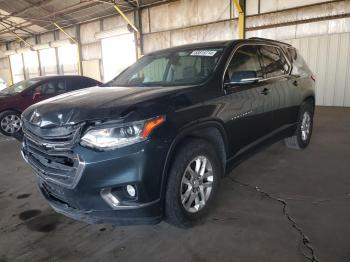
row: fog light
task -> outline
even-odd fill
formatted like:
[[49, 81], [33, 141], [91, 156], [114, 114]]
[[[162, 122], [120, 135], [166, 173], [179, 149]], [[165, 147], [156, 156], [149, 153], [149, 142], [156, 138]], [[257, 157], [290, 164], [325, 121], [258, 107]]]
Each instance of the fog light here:
[[128, 193], [131, 197], [135, 197], [136, 195], [136, 191], [135, 187], [131, 185], [127, 185], [126, 188], [126, 189]]

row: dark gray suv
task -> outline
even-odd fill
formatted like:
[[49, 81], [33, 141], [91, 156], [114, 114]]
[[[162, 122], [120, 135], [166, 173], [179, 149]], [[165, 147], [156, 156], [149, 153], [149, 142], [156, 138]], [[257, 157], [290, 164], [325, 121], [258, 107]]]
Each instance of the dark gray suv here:
[[214, 197], [218, 189], [220, 179], [225, 175], [227, 166], [264, 143], [283, 139], [288, 147], [302, 149], [308, 146], [311, 137], [315, 102], [315, 78], [296, 49], [287, 44], [270, 40], [256, 39], [201, 43], [161, 50], [143, 57], [102, 88], [95, 87], [58, 96], [30, 107], [22, 114], [23, 128], [25, 135], [22, 151], [24, 158], [36, 171], [41, 192], [56, 211], [73, 218], [93, 223], [136, 224], [157, 223], [163, 219], [178, 226], [188, 226], [201, 219], [215, 202]]

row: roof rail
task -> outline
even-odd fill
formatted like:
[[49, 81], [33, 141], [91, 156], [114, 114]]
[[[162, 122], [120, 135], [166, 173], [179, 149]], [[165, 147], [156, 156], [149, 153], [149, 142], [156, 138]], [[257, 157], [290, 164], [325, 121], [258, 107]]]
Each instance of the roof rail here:
[[247, 39], [253, 40], [257, 40], [266, 41], [273, 42], [289, 46], [293, 46], [290, 44], [279, 41], [265, 38], [257, 37], [251, 37]]

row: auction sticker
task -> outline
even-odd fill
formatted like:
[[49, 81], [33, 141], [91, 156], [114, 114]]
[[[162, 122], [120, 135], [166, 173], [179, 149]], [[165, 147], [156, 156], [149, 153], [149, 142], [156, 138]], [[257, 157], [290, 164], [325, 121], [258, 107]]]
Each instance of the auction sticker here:
[[214, 50], [197, 50], [193, 51], [190, 55], [193, 56], [213, 56], [218, 52]]

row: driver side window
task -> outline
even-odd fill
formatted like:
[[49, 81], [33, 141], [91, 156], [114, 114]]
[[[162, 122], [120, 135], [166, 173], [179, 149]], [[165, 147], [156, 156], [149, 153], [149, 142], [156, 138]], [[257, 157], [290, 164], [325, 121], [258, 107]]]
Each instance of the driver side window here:
[[245, 45], [238, 48], [235, 52], [231, 60], [226, 72], [225, 77], [225, 83], [243, 83], [246, 81], [263, 77], [263, 74], [256, 48], [254, 45]]

